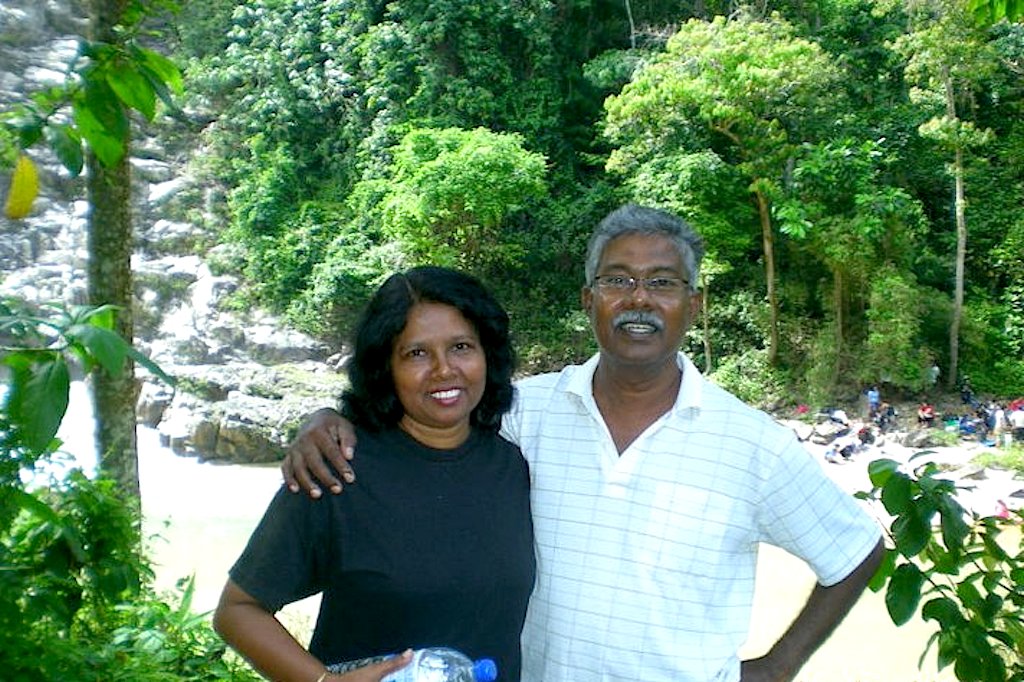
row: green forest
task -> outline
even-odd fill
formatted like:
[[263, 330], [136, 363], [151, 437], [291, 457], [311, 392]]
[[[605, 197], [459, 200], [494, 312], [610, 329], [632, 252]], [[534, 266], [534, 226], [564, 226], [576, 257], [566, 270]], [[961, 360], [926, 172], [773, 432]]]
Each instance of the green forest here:
[[[242, 276], [232, 306], [269, 309], [297, 328], [342, 349], [370, 292], [393, 271], [428, 262], [458, 267], [480, 276], [510, 312], [523, 373], [554, 369], [596, 350], [580, 301], [586, 238], [604, 214], [628, 201], [657, 206], [687, 218], [705, 238], [708, 253], [700, 276], [705, 306], [683, 349], [713, 380], [762, 408], [852, 403], [868, 384], [882, 384], [891, 400], [932, 393], [932, 368], [947, 391], [968, 377], [979, 397], [1024, 397], [1024, 23], [1024, 0], [787, 0], [749, 5], [628, 0], [207, 0], [88, 0], [89, 27], [65, 87], [27, 94], [25, 106], [0, 113], [0, 169], [13, 169], [5, 213], [13, 221], [29, 214], [39, 181], [22, 150], [45, 144], [72, 176], [86, 175], [90, 244], [89, 305], [47, 315], [0, 301], [1, 360], [10, 379], [0, 427], [0, 665], [17, 680], [251, 680], [253, 676], [191, 608], [194, 584], [186, 579], [172, 597], [153, 592], [153, 570], [140, 537], [133, 361], [171, 383], [132, 343], [128, 160], [132, 130], [143, 128], [190, 151], [191, 194], [175, 209], [204, 230], [195, 247], [215, 272]], [[871, 462], [871, 497], [892, 516], [886, 564], [875, 580], [897, 625], [917, 614], [940, 625], [930, 652], [962, 680], [1023, 680], [1024, 551], [1007, 550], [995, 537], [1024, 518], [971, 517], [955, 499], [957, 488], [927, 459], [907, 471], [885, 459]], [[72, 360], [93, 376], [101, 457], [98, 481], [77, 473], [50, 487], [28, 491], [20, 475], [56, 453]]]
[[[218, 272], [243, 276], [246, 285], [233, 304], [268, 308], [299, 329], [341, 348], [367, 295], [392, 271], [427, 262], [466, 268], [489, 284], [511, 313], [524, 373], [550, 369], [587, 357], [595, 348], [578, 304], [586, 235], [605, 213], [627, 201], [662, 207], [687, 218], [705, 237], [708, 251], [700, 282], [705, 298], [703, 318], [689, 336], [686, 351], [706, 373], [750, 402], [765, 405], [850, 401], [868, 384], [884, 383], [888, 396], [910, 398], [928, 388], [933, 366], [948, 390], [967, 377], [981, 395], [1007, 399], [1024, 393], [1024, 232], [1022, 221], [1021, 107], [1024, 40], [1017, 2], [978, 0], [826, 0], [744, 5], [623, 0], [407, 1], [107, 2], [93, 3], [119, 7], [130, 30], [104, 29], [115, 43], [95, 43], [81, 54], [96, 63], [81, 70], [84, 91], [70, 94], [77, 129], [56, 124], [57, 96], [42, 93], [19, 139], [23, 147], [43, 137], [73, 174], [82, 170], [82, 139], [117, 185], [130, 121], [111, 101], [144, 114], [159, 136], [189, 140], [195, 189], [183, 213], [207, 235], [198, 247]], [[131, 240], [124, 229], [97, 242]], [[154, 117], [157, 96], [171, 116]], [[116, 211], [95, 230], [124, 218]]]
[[578, 304], [586, 236], [602, 215], [625, 201], [661, 206], [686, 218], [705, 236], [709, 252], [701, 278], [707, 306], [685, 349], [701, 368], [748, 400], [769, 403], [794, 397], [813, 404], [851, 396], [873, 381], [910, 395], [924, 389], [933, 363], [949, 388], [965, 374], [979, 393], [1008, 397], [1024, 392], [1024, 129], [1024, 28], [1017, 23], [988, 22], [957, 0], [784, 2], [751, 6], [697, 2], [574, 0], [352, 2], [351, 0], [186, 3], [164, 35], [185, 75], [184, 107], [204, 115], [202, 173], [218, 190], [217, 217], [209, 227], [211, 242], [232, 244], [216, 266], [246, 276], [248, 301], [268, 306], [305, 331], [341, 344], [368, 292], [393, 270], [428, 261], [467, 268], [488, 283], [510, 310], [525, 372], [552, 368], [588, 356], [595, 348]]

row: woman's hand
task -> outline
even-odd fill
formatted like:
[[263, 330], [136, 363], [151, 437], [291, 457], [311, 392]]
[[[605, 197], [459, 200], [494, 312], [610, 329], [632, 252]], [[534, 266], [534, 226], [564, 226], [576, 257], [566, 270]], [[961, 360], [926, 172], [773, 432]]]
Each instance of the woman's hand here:
[[324, 682], [379, 682], [386, 676], [408, 665], [412, 657], [412, 649], [407, 650], [384, 661], [368, 665], [346, 673], [330, 674], [324, 678]]

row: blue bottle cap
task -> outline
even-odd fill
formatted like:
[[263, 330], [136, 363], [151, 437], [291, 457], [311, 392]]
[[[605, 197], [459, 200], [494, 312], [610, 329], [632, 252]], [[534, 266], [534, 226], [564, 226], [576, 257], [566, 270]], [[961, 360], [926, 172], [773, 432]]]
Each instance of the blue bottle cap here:
[[489, 658], [485, 658], [474, 661], [473, 672], [476, 682], [494, 682], [497, 678], [497, 667], [495, 661]]

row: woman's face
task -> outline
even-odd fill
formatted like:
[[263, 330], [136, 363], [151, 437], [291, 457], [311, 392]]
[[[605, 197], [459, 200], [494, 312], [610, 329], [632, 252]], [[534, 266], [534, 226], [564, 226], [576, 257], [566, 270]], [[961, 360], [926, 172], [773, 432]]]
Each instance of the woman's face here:
[[405, 327], [393, 344], [391, 363], [393, 380], [397, 396], [405, 411], [399, 423], [400, 427], [421, 443], [438, 449], [451, 449], [465, 441], [470, 431], [470, 415], [481, 399], [486, 385], [486, 359], [476, 328], [454, 307], [434, 302], [421, 302], [411, 308]]

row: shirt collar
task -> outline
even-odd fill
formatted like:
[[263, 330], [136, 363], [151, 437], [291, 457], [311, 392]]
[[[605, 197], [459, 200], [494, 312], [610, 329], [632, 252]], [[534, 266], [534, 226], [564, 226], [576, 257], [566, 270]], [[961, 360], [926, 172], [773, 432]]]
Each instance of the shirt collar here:
[[[677, 396], [672, 409], [676, 413], [683, 413], [689, 410], [696, 412], [700, 411], [704, 380], [700, 372], [690, 359], [682, 353], [678, 353], [676, 359], [677, 365], [682, 372], [682, 379]], [[596, 353], [570, 375], [564, 385], [564, 390], [568, 393], [575, 395], [585, 401], [593, 401], [593, 377], [600, 359], [600, 353]]]

